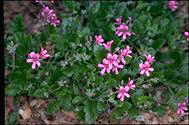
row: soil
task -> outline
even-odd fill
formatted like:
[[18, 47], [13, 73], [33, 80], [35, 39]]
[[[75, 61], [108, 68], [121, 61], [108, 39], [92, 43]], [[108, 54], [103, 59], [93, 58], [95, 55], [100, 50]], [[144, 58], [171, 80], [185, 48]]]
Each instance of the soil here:
[[[22, 96], [20, 99], [19, 109], [20, 113], [19, 119], [17, 119], [17, 123], [22, 124], [33, 124], [31, 125], [40, 124], [70, 124], [81, 123], [79, 124], [85, 123], [82, 121], [78, 121], [74, 113], [75, 112], [66, 112], [62, 109], [57, 112], [50, 117], [45, 114], [45, 110], [46, 110], [48, 104], [48, 100], [42, 99], [33, 98], [33, 97]], [[14, 16], [18, 15], [19, 14], [23, 16], [24, 18], [24, 23], [26, 31], [30, 33], [35, 32], [39, 32], [40, 22], [39, 24], [38, 17], [41, 7], [33, 1], [4, 1], [4, 17], [5, 35], [7, 30], [7, 29]], [[108, 123], [115, 124], [143, 124], [141, 123], [150, 124], [165, 124], [169, 123], [171, 124], [175, 123], [180, 124], [188, 124], [188, 113], [183, 119], [179, 116], [174, 112], [173, 112], [167, 107], [166, 113], [163, 117], [159, 117], [153, 112], [142, 112], [143, 120], [132, 120], [128, 119], [126, 114], [125, 119], [114, 121], [112, 121], [110, 116], [111, 112], [109, 113], [102, 113], [99, 117], [96, 122], [98, 124], [110, 124]], [[182, 32], [187, 30], [188, 31], [189, 31], [188, 2], [186, 1], [183, 1], [179, 2], [179, 7], [177, 11], [179, 11], [179, 15], [183, 17], [185, 21], [185, 25], [182, 30]], [[11, 113], [15, 110], [13, 104], [13, 98], [11, 97], [6, 97], [5, 118], [8, 118]], [[58, 13], [63, 12], [65, 8], [62, 8], [56, 5]], [[5, 76], [8, 76], [9, 72], [10, 71], [5, 71]]]

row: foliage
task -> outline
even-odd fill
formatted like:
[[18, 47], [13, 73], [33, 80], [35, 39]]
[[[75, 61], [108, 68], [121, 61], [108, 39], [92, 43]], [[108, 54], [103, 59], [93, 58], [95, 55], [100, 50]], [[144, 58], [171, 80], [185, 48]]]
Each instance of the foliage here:
[[[170, 12], [166, 5], [167, 1], [153, 1], [149, 2], [137, 1], [119, 2], [83, 1], [79, 2], [69, 1], [64, 1], [61, 3], [67, 11], [61, 14], [62, 18], [62, 22], [60, 26], [56, 28], [50, 25], [42, 27], [45, 28], [38, 34], [29, 34], [25, 32], [24, 25], [20, 16], [15, 17], [10, 27], [10, 35], [5, 36], [5, 45], [7, 49], [13, 48], [10, 54], [5, 57], [6, 65], [6, 69], [12, 71], [8, 78], [9, 83], [6, 85], [5, 92], [6, 96], [17, 96], [24, 94], [40, 98], [45, 98], [49, 99], [49, 104], [46, 112], [50, 115], [62, 108], [69, 110], [75, 111], [79, 119], [83, 120], [87, 123], [95, 123], [95, 121], [101, 113], [110, 110], [110, 107], [114, 107], [112, 117], [116, 119], [121, 119], [127, 113], [130, 118], [133, 118], [139, 114], [140, 109], [152, 109], [159, 115], [163, 115], [165, 106], [169, 105], [174, 111], [178, 101], [183, 99], [188, 93], [188, 88], [187, 84], [188, 78], [188, 52], [179, 46], [183, 44], [188, 47], [187, 43], [181, 43], [184, 39], [181, 33], [181, 29], [184, 21], [177, 17], [176, 12]], [[110, 73], [103, 76], [100, 75], [100, 69], [98, 65], [106, 55], [106, 50], [95, 43], [95, 35], [101, 34], [106, 41], [114, 40], [112, 47], [114, 52], [117, 47], [124, 48], [127, 44], [132, 48], [133, 54], [131, 59], [127, 60], [126, 66], [120, 70], [118, 75]], [[115, 34], [113, 25], [116, 19], [122, 15], [126, 21], [130, 15], [132, 18], [132, 27], [131, 31], [135, 34], [123, 42]], [[47, 48], [53, 47], [47, 50], [52, 52], [51, 57], [43, 61], [38, 69], [32, 70], [31, 65], [26, 62], [27, 54], [32, 51], [39, 52], [41, 47]], [[149, 52], [156, 58], [153, 64], [154, 70], [149, 77], [141, 76], [138, 70], [140, 61], [144, 59], [143, 53]], [[117, 92], [120, 85], [127, 84], [129, 76], [133, 80], [137, 87], [130, 94], [132, 98], [126, 99], [122, 102], [117, 99]], [[16, 113], [8, 120], [14, 122]], [[164, 86], [165, 91], [162, 91], [157, 88]], [[157, 101], [162, 105], [157, 108]], [[48, 45], [49, 41], [52, 45]]]

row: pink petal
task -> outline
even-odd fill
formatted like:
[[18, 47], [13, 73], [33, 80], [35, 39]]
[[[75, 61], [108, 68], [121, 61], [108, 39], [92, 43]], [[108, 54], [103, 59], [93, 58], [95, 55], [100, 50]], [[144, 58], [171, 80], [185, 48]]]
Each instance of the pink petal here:
[[125, 92], [126, 90], [128, 93], [129, 89], [129, 86], [125, 86], [124, 90], [125, 88]]
[[143, 69], [144, 65], [145, 64], [141, 63], [139, 65], [140, 69]]
[[124, 96], [123, 95], [120, 99], [122, 102], [124, 100]]
[[120, 36], [124, 33], [122, 32], [120, 32], [119, 31], [118, 36]]
[[146, 70], [141, 70], [140, 74], [143, 75], [145, 71]]
[[117, 96], [117, 98], [120, 98], [122, 95], [120, 92]]
[[150, 76], [150, 74], [147, 70], [145, 73], [146, 73], [146, 76]]
[[121, 58], [122, 63], [125, 64], [126, 64], [126, 62], [124, 58]]
[[184, 32], [185, 36], [189, 36], [189, 32], [185, 32], [185, 34]]
[[104, 74], [106, 70], [107, 69], [103, 68], [100, 73], [101, 75], [105, 75]]
[[126, 38], [126, 34], [123, 34], [123, 37], [122, 37], [124, 41]]
[[110, 69], [108, 68], [106, 68], [106, 70], [109, 74], [110, 73]]
[[36, 61], [36, 63], [39, 67], [41, 65], [39, 61]]
[[119, 65], [116, 67], [120, 68], [123, 68], [123, 65]]
[[127, 93], [125, 93], [125, 96], [129, 98], [130, 98], [130, 95]]
[[112, 69], [112, 64], [109, 64], [109, 69]]
[[33, 59], [27, 59], [28, 64], [29, 62], [33, 62]]
[[149, 71], [153, 72], [154, 70], [154, 68], [148, 68]]
[[36, 68], [36, 64], [37, 63], [33, 62], [32, 67], [32, 69], [35, 69]]
[[131, 36], [131, 33], [130, 32], [126, 32], [127, 35], [130, 36]]
[[98, 64], [98, 67], [103, 68], [105, 66], [102, 64]]

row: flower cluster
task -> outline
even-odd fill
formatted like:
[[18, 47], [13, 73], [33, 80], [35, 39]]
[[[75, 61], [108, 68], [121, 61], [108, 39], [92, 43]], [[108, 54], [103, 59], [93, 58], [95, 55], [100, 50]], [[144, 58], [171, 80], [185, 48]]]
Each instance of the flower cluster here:
[[53, 26], [56, 27], [56, 25], [60, 23], [60, 20], [58, 20], [56, 15], [53, 9], [49, 9], [49, 7], [45, 6], [44, 6], [41, 12], [41, 17], [43, 21], [44, 22], [49, 23]]
[[154, 57], [150, 54], [146, 55], [146, 54], [143, 55], [146, 57], [146, 61], [144, 63], [140, 63], [139, 66], [140, 70], [139, 68], [140, 72], [140, 74], [143, 75], [145, 73], [148, 78], [150, 76], [150, 72], [153, 72], [154, 70], [155, 69], [151, 67], [151, 63], [154, 61], [155, 57]]
[[169, 3], [169, 8], [172, 10], [170, 11], [175, 11], [177, 8], [177, 4], [176, 0], [170, 0]]
[[[125, 64], [126, 64], [125, 57], [131, 57], [129, 58], [133, 57], [130, 55], [132, 52], [129, 46], [125, 46], [127, 47], [123, 50], [120, 50], [119, 55], [119, 56], [116, 54], [108, 53], [106, 58], [104, 60], [103, 58], [102, 64], [98, 64], [98, 67], [102, 68], [101, 73], [99, 74], [104, 75], [105, 72], [110, 73], [111, 69], [115, 74], [118, 74], [118, 69], [122, 69]], [[112, 48], [110, 48], [108, 47], [108, 50]], [[107, 46], [106, 48], [107, 44], [106, 46], [105, 47], [107, 50]], [[114, 41], [109, 42], [111, 43], [112, 42]], [[110, 43], [107, 43], [108, 44]]]
[[185, 115], [185, 111], [189, 110], [188, 109], [187, 107], [188, 103], [188, 98], [186, 96], [184, 102], [180, 102], [178, 103], [178, 107], [177, 114], [181, 115], [179, 116], [184, 116]]
[[122, 23], [122, 17], [116, 19], [116, 23], [114, 23], [118, 26], [117, 27], [115, 34], [119, 37], [122, 37], [123, 42], [125, 40], [126, 40], [127, 37], [131, 36], [131, 32], [129, 30], [129, 26], [128, 25], [131, 21], [131, 17], [129, 17], [127, 22], [126, 23]]
[[128, 93], [131, 88], [133, 91], [136, 86], [137, 85], [133, 84], [133, 80], [129, 80], [131, 79], [129, 77], [128, 83], [125, 87], [121, 86], [120, 87], [118, 96], [117, 94], [117, 98], [119, 98], [122, 102], [124, 99], [126, 95], [127, 98], [131, 97], [130, 96]]
[[188, 43], [189, 41], [189, 32], [184, 32], [185, 38], [186, 36]]
[[28, 54], [28, 57], [27, 62], [30, 63], [34, 63], [32, 65], [32, 69], [35, 69], [37, 64], [37, 66], [38, 66], [42, 65], [40, 63], [40, 59], [45, 59], [49, 57], [51, 55], [47, 54], [47, 50], [43, 48], [41, 48], [41, 52], [39, 53], [32, 52]]
[[[56, 27], [58, 23], [59, 25], [60, 21], [61, 20], [58, 20], [56, 15], [53, 9], [49, 9], [49, 7], [44, 4], [43, 0], [36, 0], [35, 2], [40, 4], [44, 7], [43, 8], [40, 14], [41, 16], [42, 21], [45, 23], [49, 23], [53, 26]], [[54, 0], [51, 0], [52, 3], [54, 3]]]

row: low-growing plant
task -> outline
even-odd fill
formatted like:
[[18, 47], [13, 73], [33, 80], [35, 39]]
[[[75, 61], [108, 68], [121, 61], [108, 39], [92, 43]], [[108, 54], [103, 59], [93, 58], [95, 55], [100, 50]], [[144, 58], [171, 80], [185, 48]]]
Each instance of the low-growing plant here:
[[[29, 34], [25, 32], [22, 16], [16, 16], [10, 26], [9, 33], [5, 35], [5, 45], [9, 53], [5, 58], [6, 64], [6, 69], [12, 71], [7, 78], [8, 82], [5, 87], [5, 95], [10, 96], [19, 97], [23, 94], [34, 97], [48, 99], [49, 103], [46, 111], [47, 115], [51, 115], [56, 112], [61, 108], [67, 111], [74, 111], [79, 119], [85, 121], [85, 123], [95, 123], [95, 121], [101, 113], [106, 112], [110, 113], [112, 119], [121, 119], [126, 115], [130, 118], [137, 118], [141, 110], [152, 110], [160, 116], [164, 114], [166, 106], [170, 106], [174, 112], [179, 109], [178, 113], [183, 114], [187, 109], [187, 102], [183, 104], [177, 102], [182, 102], [188, 93], [188, 44], [180, 29], [183, 27], [183, 20], [177, 16], [176, 8], [170, 10], [171, 5], [166, 1], [153, 1], [149, 2], [137, 1], [120, 2], [90, 1], [83, 1], [79, 2], [71, 1], [60, 2], [66, 11], [61, 14], [62, 20], [57, 17], [54, 10], [42, 2], [43, 8], [41, 14], [43, 23], [42, 30], [38, 33]], [[187, 33], [184, 34], [187, 38]]]

